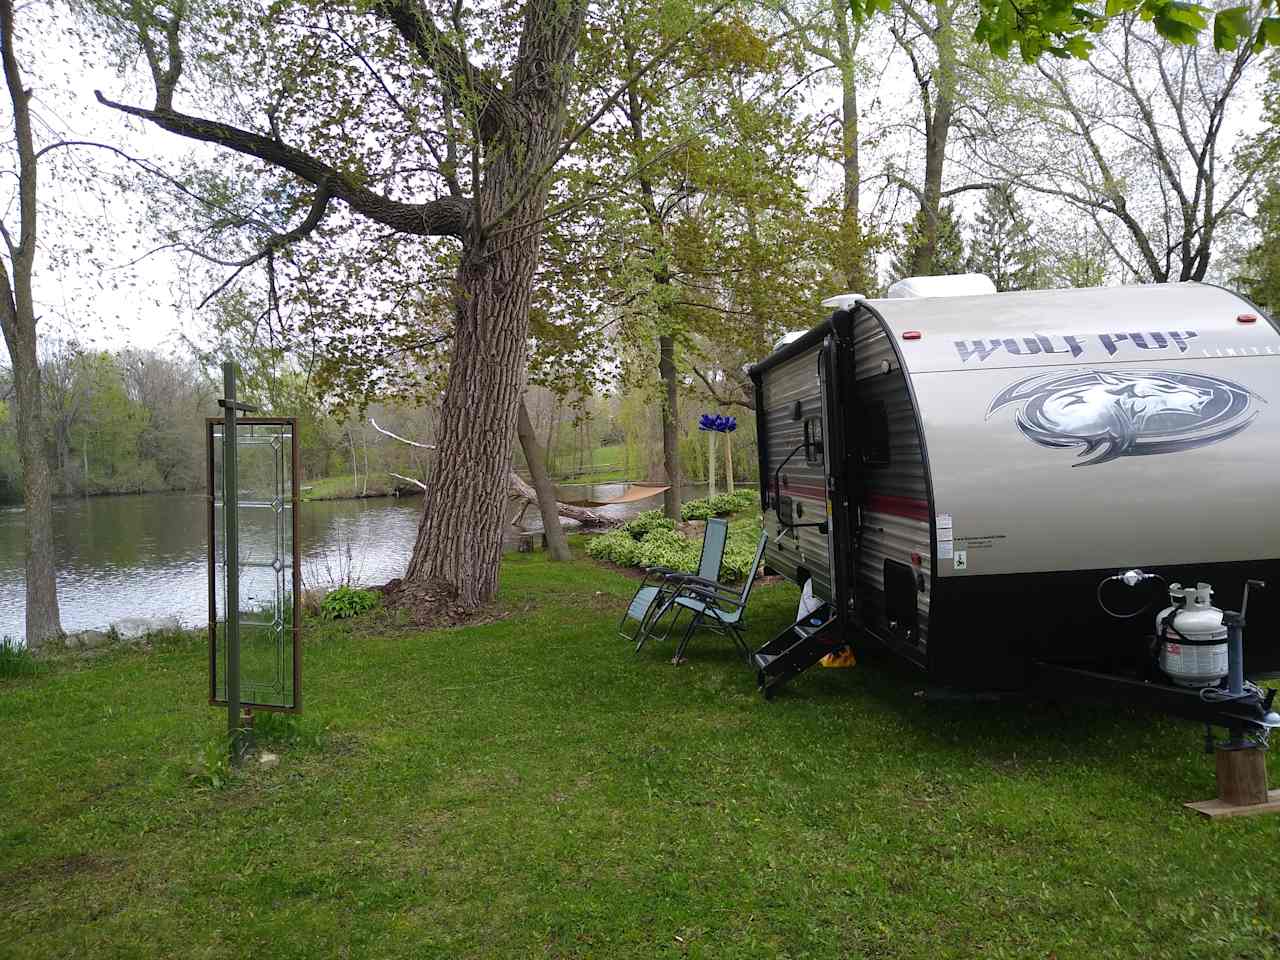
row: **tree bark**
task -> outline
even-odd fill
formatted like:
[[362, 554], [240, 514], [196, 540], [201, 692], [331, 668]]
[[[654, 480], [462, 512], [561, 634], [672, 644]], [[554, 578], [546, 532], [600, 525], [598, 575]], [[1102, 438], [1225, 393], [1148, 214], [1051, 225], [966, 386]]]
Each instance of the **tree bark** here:
[[560, 522], [559, 507], [553, 486], [547, 473], [542, 451], [539, 447], [532, 422], [526, 404], [522, 401], [518, 410], [517, 432], [535, 489], [550, 558], [554, 561], [567, 561], [572, 558], [563, 529]]
[[33, 650], [62, 634], [56, 586], [52, 505], [52, 477], [45, 446], [46, 426], [37, 345], [37, 330], [32, 285], [37, 238], [37, 165], [29, 106], [30, 92], [24, 86], [14, 50], [14, 6], [12, 0], [0, 0], [0, 56], [12, 105], [19, 174], [18, 179], [20, 230], [16, 247], [6, 231], [5, 241], [12, 273], [0, 263], [0, 324], [13, 366], [19, 453], [23, 471], [26, 547], [25, 570], [25, 637], [28, 648]]
[[511, 79], [512, 99], [521, 119], [504, 124], [491, 144], [456, 276], [455, 324], [449, 373], [438, 428], [438, 451], [415, 546], [403, 583], [408, 594], [442, 581], [456, 592], [460, 605], [472, 609], [492, 600], [498, 589], [512, 442], [526, 385], [529, 311], [541, 236], [541, 221], [549, 185], [543, 172], [555, 164], [561, 146], [570, 76], [585, 9], [584, 0], [547, 0], [526, 5], [520, 51]]
[[909, 269], [912, 275], [931, 275], [935, 269], [938, 249], [942, 184], [948, 139], [957, 103], [960, 65], [956, 42], [955, 8], [949, 0], [940, 0], [928, 5], [934, 19], [930, 23], [918, 9], [909, 5], [903, 7], [908, 19], [916, 24], [934, 46], [938, 63], [926, 72], [912, 49], [911, 41], [895, 28], [893, 32], [895, 40], [908, 56], [921, 98], [925, 135], [925, 169], [923, 187], [917, 194], [920, 200], [922, 232], [914, 249]]
[[678, 420], [678, 386], [674, 358], [674, 337], [668, 334], [659, 337], [659, 372], [665, 387], [665, 397], [662, 409], [662, 439], [663, 459], [668, 488], [664, 493], [664, 512], [667, 517], [680, 522], [682, 498], [677, 426]]
[[841, 77], [841, 133], [842, 199], [841, 250], [837, 254], [848, 290], [870, 294], [872, 283], [862, 237], [860, 215], [860, 160], [856, 59], [861, 27], [854, 25], [851, 30], [849, 4], [844, 0], [830, 0], [839, 62], [837, 66]]

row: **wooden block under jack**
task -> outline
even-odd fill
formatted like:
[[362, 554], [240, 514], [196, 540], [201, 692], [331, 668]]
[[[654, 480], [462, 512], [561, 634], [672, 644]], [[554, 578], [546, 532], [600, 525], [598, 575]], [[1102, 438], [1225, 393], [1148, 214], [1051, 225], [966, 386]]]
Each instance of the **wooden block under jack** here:
[[1280, 789], [1271, 789], [1268, 795], [1268, 800], [1264, 802], [1244, 805], [1230, 804], [1217, 798], [1204, 801], [1185, 803], [1186, 807], [1196, 811], [1209, 818], [1221, 818], [1247, 816], [1268, 813], [1280, 813]]
[[1219, 745], [1216, 750], [1216, 778], [1219, 796], [1212, 800], [1183, 804], [1210, 818], [1220, 818], [1280, 812], [1280, 789], [1268, 790], [1266, 782], [1265, 748], [1258, 746], [1241, 746]]

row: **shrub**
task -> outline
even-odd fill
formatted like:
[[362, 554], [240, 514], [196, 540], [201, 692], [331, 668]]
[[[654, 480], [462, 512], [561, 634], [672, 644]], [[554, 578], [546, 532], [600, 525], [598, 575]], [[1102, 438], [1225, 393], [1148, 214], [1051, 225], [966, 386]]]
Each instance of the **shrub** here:
[[[669, 528], [660, 526], [652, 530], [638, 541], [622, 529], [595, 537], [588, 543], [587, 552], [592, 558], [630, 567], [644, 567], [660, 566], [688, 572], [696, 572], [701, 551], [701, 538], [687, 538]], [[760, 531], [759, 521], [754, 518], [744, 518], [730, 524], [720, 578], [726, 582], [741, 580], [754, 558]]]
[[754, 508], [758, 503], [758, 493], [752, 489], [743, 489], [730, 494], [726, 493], [710, 498], [708, 502], [717, 516], [741, 512]]
[[752, 509], [757, 505], [758, 497], [757, 492], [749, 488], [729, 494], [720, 494], [707, 499], [692, 500], [685, 503], [682, 508], [682, 519], [686, 521], [693, 520], [705, 520], [715, 516], [723, 516]]
[[624, 528], [593, 538], [588, 545], [587, 550], [588, 555], [595, 559], [612, 562], [621, 566], [636, 566], [640, 564], [639, 553], [640, 545]]
[[349, 618], [367, 612], [379, 604], [380, 596], [376, 591], [356, 588], [348, 586], [341, 586], [326, 595], [320, 607], [320, 617], [325, 620], [336, 620]]
[[700, 520], [704, 521], [716, 515], [712, 508], [709, 500], [703, 499], [689, 501], [683, 504], [681, 512], [682, 520], [687, 521]]
[[754, 558], [761, 529], [759, 523], [753, 519], [741, 524], [731, 524], [722, 565], [722, 579], [729, 581], [739, 580], [745, 576]]
[[674, 522], [666, 517], [661, 510], [654, 509], [638, 514], [622, 526], [621, 530], [637, 541], [642, 539], [655, 530], [674, 530]]
[[660, 566], [687, 572], [696, 572], [700, 553], [700, 543], [686, 538], [671, 530], [657, 530], [644, 538], [639, 545], [639, 566], [644, 567]]

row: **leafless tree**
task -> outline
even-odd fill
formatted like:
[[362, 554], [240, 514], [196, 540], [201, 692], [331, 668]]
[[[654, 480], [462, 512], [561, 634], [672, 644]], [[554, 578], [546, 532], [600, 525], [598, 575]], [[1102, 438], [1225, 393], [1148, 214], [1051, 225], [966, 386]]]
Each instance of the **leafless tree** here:
[[1202, 280], [1207, 274], [1219, 229], [1241, 213], [1241, 201], [1258, 172], [1240, 171], [1230, 163], [1223, 133], [1233, 108], [1239, 108], [1254, 54], [1248, 43], [1233, 51], [1217, 52], [1209, 39], [1193, 45], [1176, 45], [1160, 38], [1136, 17], [1123, 18], [1106, 32], [1088, 62], [1041, 64], [1012, 90], [1002, 110], [992, 115], [982, 149], [985, 162], [996, 177], [1063, 202], [1081, 213], [1104, 241], [1127, 278], [1156, 282]]

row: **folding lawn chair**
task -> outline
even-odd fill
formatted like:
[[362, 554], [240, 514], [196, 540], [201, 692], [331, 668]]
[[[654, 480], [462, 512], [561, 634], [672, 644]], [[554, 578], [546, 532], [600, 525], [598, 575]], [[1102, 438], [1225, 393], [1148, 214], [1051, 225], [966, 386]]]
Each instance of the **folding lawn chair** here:
[[687, 578], [679, 584], [668, 603], [677, 610], [677, 618], [682, 610], [688, 609], [693, 615], [683, 634], [672, 662], [677, 665], [682, 662], [690, 639], [699, 627], [705, 626], [731, 638], [742, 656], [749, 661], [751, 652], [746, 643], [744, 629], [744, 617], [747, 604], [761, 561], [767, 540], [767, 533], [762, 530], [753, 562], [740, 591], [735, 591], [721, 584], [699, 578]]
[[[646, 568], [644, 579], [620, 620], [618, 627], [619, 636], [637, 645], [637, 650], [642, 646], [650, 628], [667, 608], [675, 586], [682, 580], [693, 575], [663, 567]], [[697, 576], [713, 582], [719, 577], [727, 536], [728, 522], [720, 517], [708, 520], [705, 528]], [[636, 620], [637, 626], [629, 635], [624, 629], [628, 620]]]

